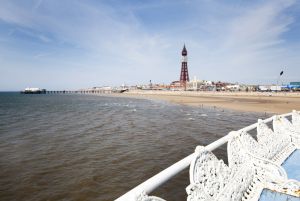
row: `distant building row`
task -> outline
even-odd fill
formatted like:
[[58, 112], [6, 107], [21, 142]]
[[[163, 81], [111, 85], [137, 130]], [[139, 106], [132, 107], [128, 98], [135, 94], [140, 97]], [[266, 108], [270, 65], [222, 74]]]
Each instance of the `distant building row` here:
[[182, 87], [182, 83], [179, 82], [181, 81], [175, 81], [170, 84], [171, 85], [159, 84], [140, 85], [128, 87], [126, 87], [130, 89], [151, 90], [163, 90], [180, 91], [184, 90], [189, 91], [243, 91], [247, 92], [254, 91], [268, 92], [273, 91], [300, 91], [300, 82], [291, 82], [290, 84], [286, 85], [279, 86], [273, 85], [249, 85], [233, 83], [222, 82], [220, 81], [216, 82], [203, 80], [199, 80], [195, 78], [194, 79], [188, 82], [186, 82], [186, 84], [185, 88]]

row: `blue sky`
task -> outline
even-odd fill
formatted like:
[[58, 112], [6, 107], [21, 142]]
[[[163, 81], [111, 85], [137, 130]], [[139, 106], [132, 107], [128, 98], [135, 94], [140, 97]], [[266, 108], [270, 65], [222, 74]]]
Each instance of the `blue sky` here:
[[187, 47], [189, 60], [188, 64], [190, 77], [207, 80], [236, 82], [250, 84], [270, 84], [275, 83], [281, 70], [285, 72], [282, 78], [282, 82], [300, 81], [300, 3], [296, 0], [274, 0], [266, 1], [254, 0], [250, 1], [246, 0], [168, 0], [105, 0], [101, 1], [93, 0], [29, 0], [25, 1], [13, 0], [0, 0], [0, 90], [20, 90], [26, 87], [39, 87], [49, 89], [77, 89], [96, 86], [147, 83], [151, 80], [156, 83], [168, 83], [179, 78], [181, 57], [180, 53], [184, 43]]

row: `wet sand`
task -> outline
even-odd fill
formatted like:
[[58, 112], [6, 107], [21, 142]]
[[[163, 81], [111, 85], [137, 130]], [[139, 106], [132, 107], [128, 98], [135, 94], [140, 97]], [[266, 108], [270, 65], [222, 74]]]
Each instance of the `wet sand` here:
[[300, 93], [286, 93], [282, 92], [278, 93], [264, 92], [265, 93], [257, 92], [200, 92], [178, 91], [147, 91], [136, 90], [130, 91], [119, 96], [130, 97], [163, 100], [178, 104], [203, 107], [201, 106], [210, 107], [214, 107], [234, 110], [241, 111], [256, 112], [277, 113], [277, 114], [290, 112], [293, 110], [300, 110]]

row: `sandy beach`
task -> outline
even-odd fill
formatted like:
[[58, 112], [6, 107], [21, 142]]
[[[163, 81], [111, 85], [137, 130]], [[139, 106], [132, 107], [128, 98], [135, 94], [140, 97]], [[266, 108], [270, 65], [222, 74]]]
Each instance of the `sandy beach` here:
[[274, 113], [278, 114], [290, 112], [293, 110], [300, 110], [300, 93], [286, 93], [282, 92], [278, 93], [266, 92], [263, 93], [259, 92], [202, 92], [180, 91], [151, 91], [133, 90], [117, 95], [124, 97], [130, 97], [151, 99], [155, 99], [168, 101], [172, 103], [188, 105], [192, 106], [207, 107], [214, 107], [241, 111]]

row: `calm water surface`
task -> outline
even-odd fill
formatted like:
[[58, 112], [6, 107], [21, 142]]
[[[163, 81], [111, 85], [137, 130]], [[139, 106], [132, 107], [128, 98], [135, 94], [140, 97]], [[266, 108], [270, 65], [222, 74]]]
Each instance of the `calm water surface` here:
[[[257, 118], [265, 118], [264, 114], [235, 112], [210, 108], [199, 108], [169, 104], [161, 101], [141, 100], [137, 99], [83, 95], [23, 95], [16, 93], [0, 93], [0, 201], [25, 200], [29, 201], [46, 200], [52, 201], [61, 200], [113, 200], [151, 176], [193, 152], [194, 148], [198, 145], [206, 145], [223, 136], [232, 130], [241, 128], [257, 121]], [[188, 171], [185, 171], [153, 193], [169, 200], [186, 200], [185, 188], [188, 184]], [[226, 161], [226, 146], [216, 151], [217, 155]]]

